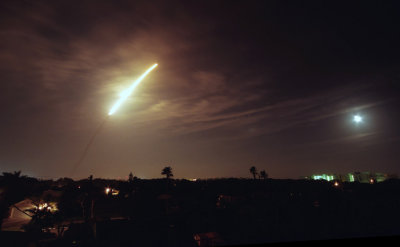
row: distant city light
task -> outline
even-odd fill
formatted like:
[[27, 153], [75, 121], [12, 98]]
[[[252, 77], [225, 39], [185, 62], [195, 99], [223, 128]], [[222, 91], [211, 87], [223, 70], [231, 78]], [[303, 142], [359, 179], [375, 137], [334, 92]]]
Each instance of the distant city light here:
[[323, 180], [330, 181], [334, 180], [334, 176], [332, 175], [323, 174], [321, 175], [312, 175], [312, 179], [315, 180]]
[[120, 195], [119, 194], [119, 190], [115, 189], [112, 189], [111, 192], [113, 193], [110, 193], [114, 196]]
[[119, 195], [119, 190], [108, 187], [106, 187], [105, 190], [105, 194], [107, 195], [111, 194], [111, 195], [115, 196]]
[[356, 115], [353, 117], [353, 121], [356, 123], [359, 123], [363, 121], [363, 119], [360, 115]]
[[111, 188], [107, 187], [105, 189], [105, 193], [108, 194], [109, 194], [109, 193], [111, 190]]
[[37, 206], [36, 207], [37, 210], [42, 211], [46, 211], [53, 212], [58, 210], [57, 206], [55, 202], [50, 202], [48, 203], [42, 203]]
[[336, 181], [334, 184], [335, 187], [338, 187], [339, 185], [340, 184]]

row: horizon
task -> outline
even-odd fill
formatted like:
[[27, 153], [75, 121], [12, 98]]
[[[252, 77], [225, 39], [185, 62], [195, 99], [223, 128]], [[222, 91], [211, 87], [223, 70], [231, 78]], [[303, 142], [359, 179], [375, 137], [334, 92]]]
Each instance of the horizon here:
[[[352, 171], [344, 173], [330, 173], [325, 172], [309, 174], [291, 178], [287, 177], [272, 177], [267, 174], [267, 179], [280, 180], [317, 180], [315, 179], [311, 179], [311, 176], [320, 174], [345, 175], [358, 172], [362, 173], [383, 174], [389, 177], [386, 179], [388, 179], [394, 176], [397, 178], [398, 174], [392, 173], [388, 173], [377, 171]], [[254, 180], [251, 174], [249, 176], [239, 177], [228, 176], [222, 177], [176, 177], [175, 175], [169, 179], [176, 180], [186, 180], [190, 181], [193, 179], [199, 180], [218, 179], [247, 179]], [[78, 178], [73, 178], [65, 176], [63, 177], [38, 176], [27, 175], [21, 171], [21, 176], [25, 176], [36, 179], [41, 180], [49, 180], [56, 181], [60, 179], [71, 179], [74, 181], [78, 181], [85, 180], [89, 179], [90, 175], [86, 177]], [[93, 176], [93, 179], [115, 180], [120, 181], [124, 181], [129, 179], [129, 175], [122, 177], [97, 177]], [[166, 179], [160, 172], [160, 177], [138, 177], [133, 173], [131, 174], [138, 179], [145, 180], [149, 180]], [[1, 171], [1, 174], [17, 172], [18, 171]], [[172, 170], [173, 174], [174, 172], [173, 168]], [[259, 179], [263, 180], [260, 178], [256, 178]]]

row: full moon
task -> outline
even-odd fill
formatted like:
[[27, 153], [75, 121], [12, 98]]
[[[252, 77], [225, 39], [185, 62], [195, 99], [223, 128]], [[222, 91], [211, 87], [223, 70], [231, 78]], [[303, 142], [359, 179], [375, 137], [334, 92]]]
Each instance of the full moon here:
[[356, 115], [353, 117], [353, 121], [356, 123], [358, 123], [362, 122], [363, 119], [362, 118], [360, 115]]

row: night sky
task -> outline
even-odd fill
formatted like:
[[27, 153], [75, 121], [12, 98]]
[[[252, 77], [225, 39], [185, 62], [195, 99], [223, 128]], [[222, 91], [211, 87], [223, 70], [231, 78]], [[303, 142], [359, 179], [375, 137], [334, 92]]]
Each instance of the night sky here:
[[[3, 1], [0, 5], [0, 172], [21, 170], [22, 174], [44, 178], [68, 177], [90, 138], [122, 91], [155, 62], [160, 64], [140, 85], [129, 99], [107, 122], [96, 138], [87, 156], [73, 177], [126, 178], [130, 172], [141, 178], [158, 178], [164, 166], [171, 166], [176, 178], [250, 177], [249, 167], [255, 166], [260, 170], [265, 169], [271, 178], [297, 178], [315, 173], [344, 173], [358, 171], [368, 171], [400, 174], [400, 124], [400, 5], [389, 1], [314, 1], [184, 1], [175, 3], [171, 1]], [[363, 116], [363, 123], [355, 124], [352, 120], [354, 113]]]

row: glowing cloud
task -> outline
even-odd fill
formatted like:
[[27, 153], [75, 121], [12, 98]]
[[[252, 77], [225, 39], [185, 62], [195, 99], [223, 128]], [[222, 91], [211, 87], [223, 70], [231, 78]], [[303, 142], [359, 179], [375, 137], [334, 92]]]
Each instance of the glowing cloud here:
[[133, 83], [129, 88], [125, 90], [120, 94], [120, 98], [117, 101], [112, 107], [109, 112], [108, 115], [110, 115], [114, 114], [127, 98], [131, 95], [134, 90], [141, 82], [158, 64], [154, 64]]

